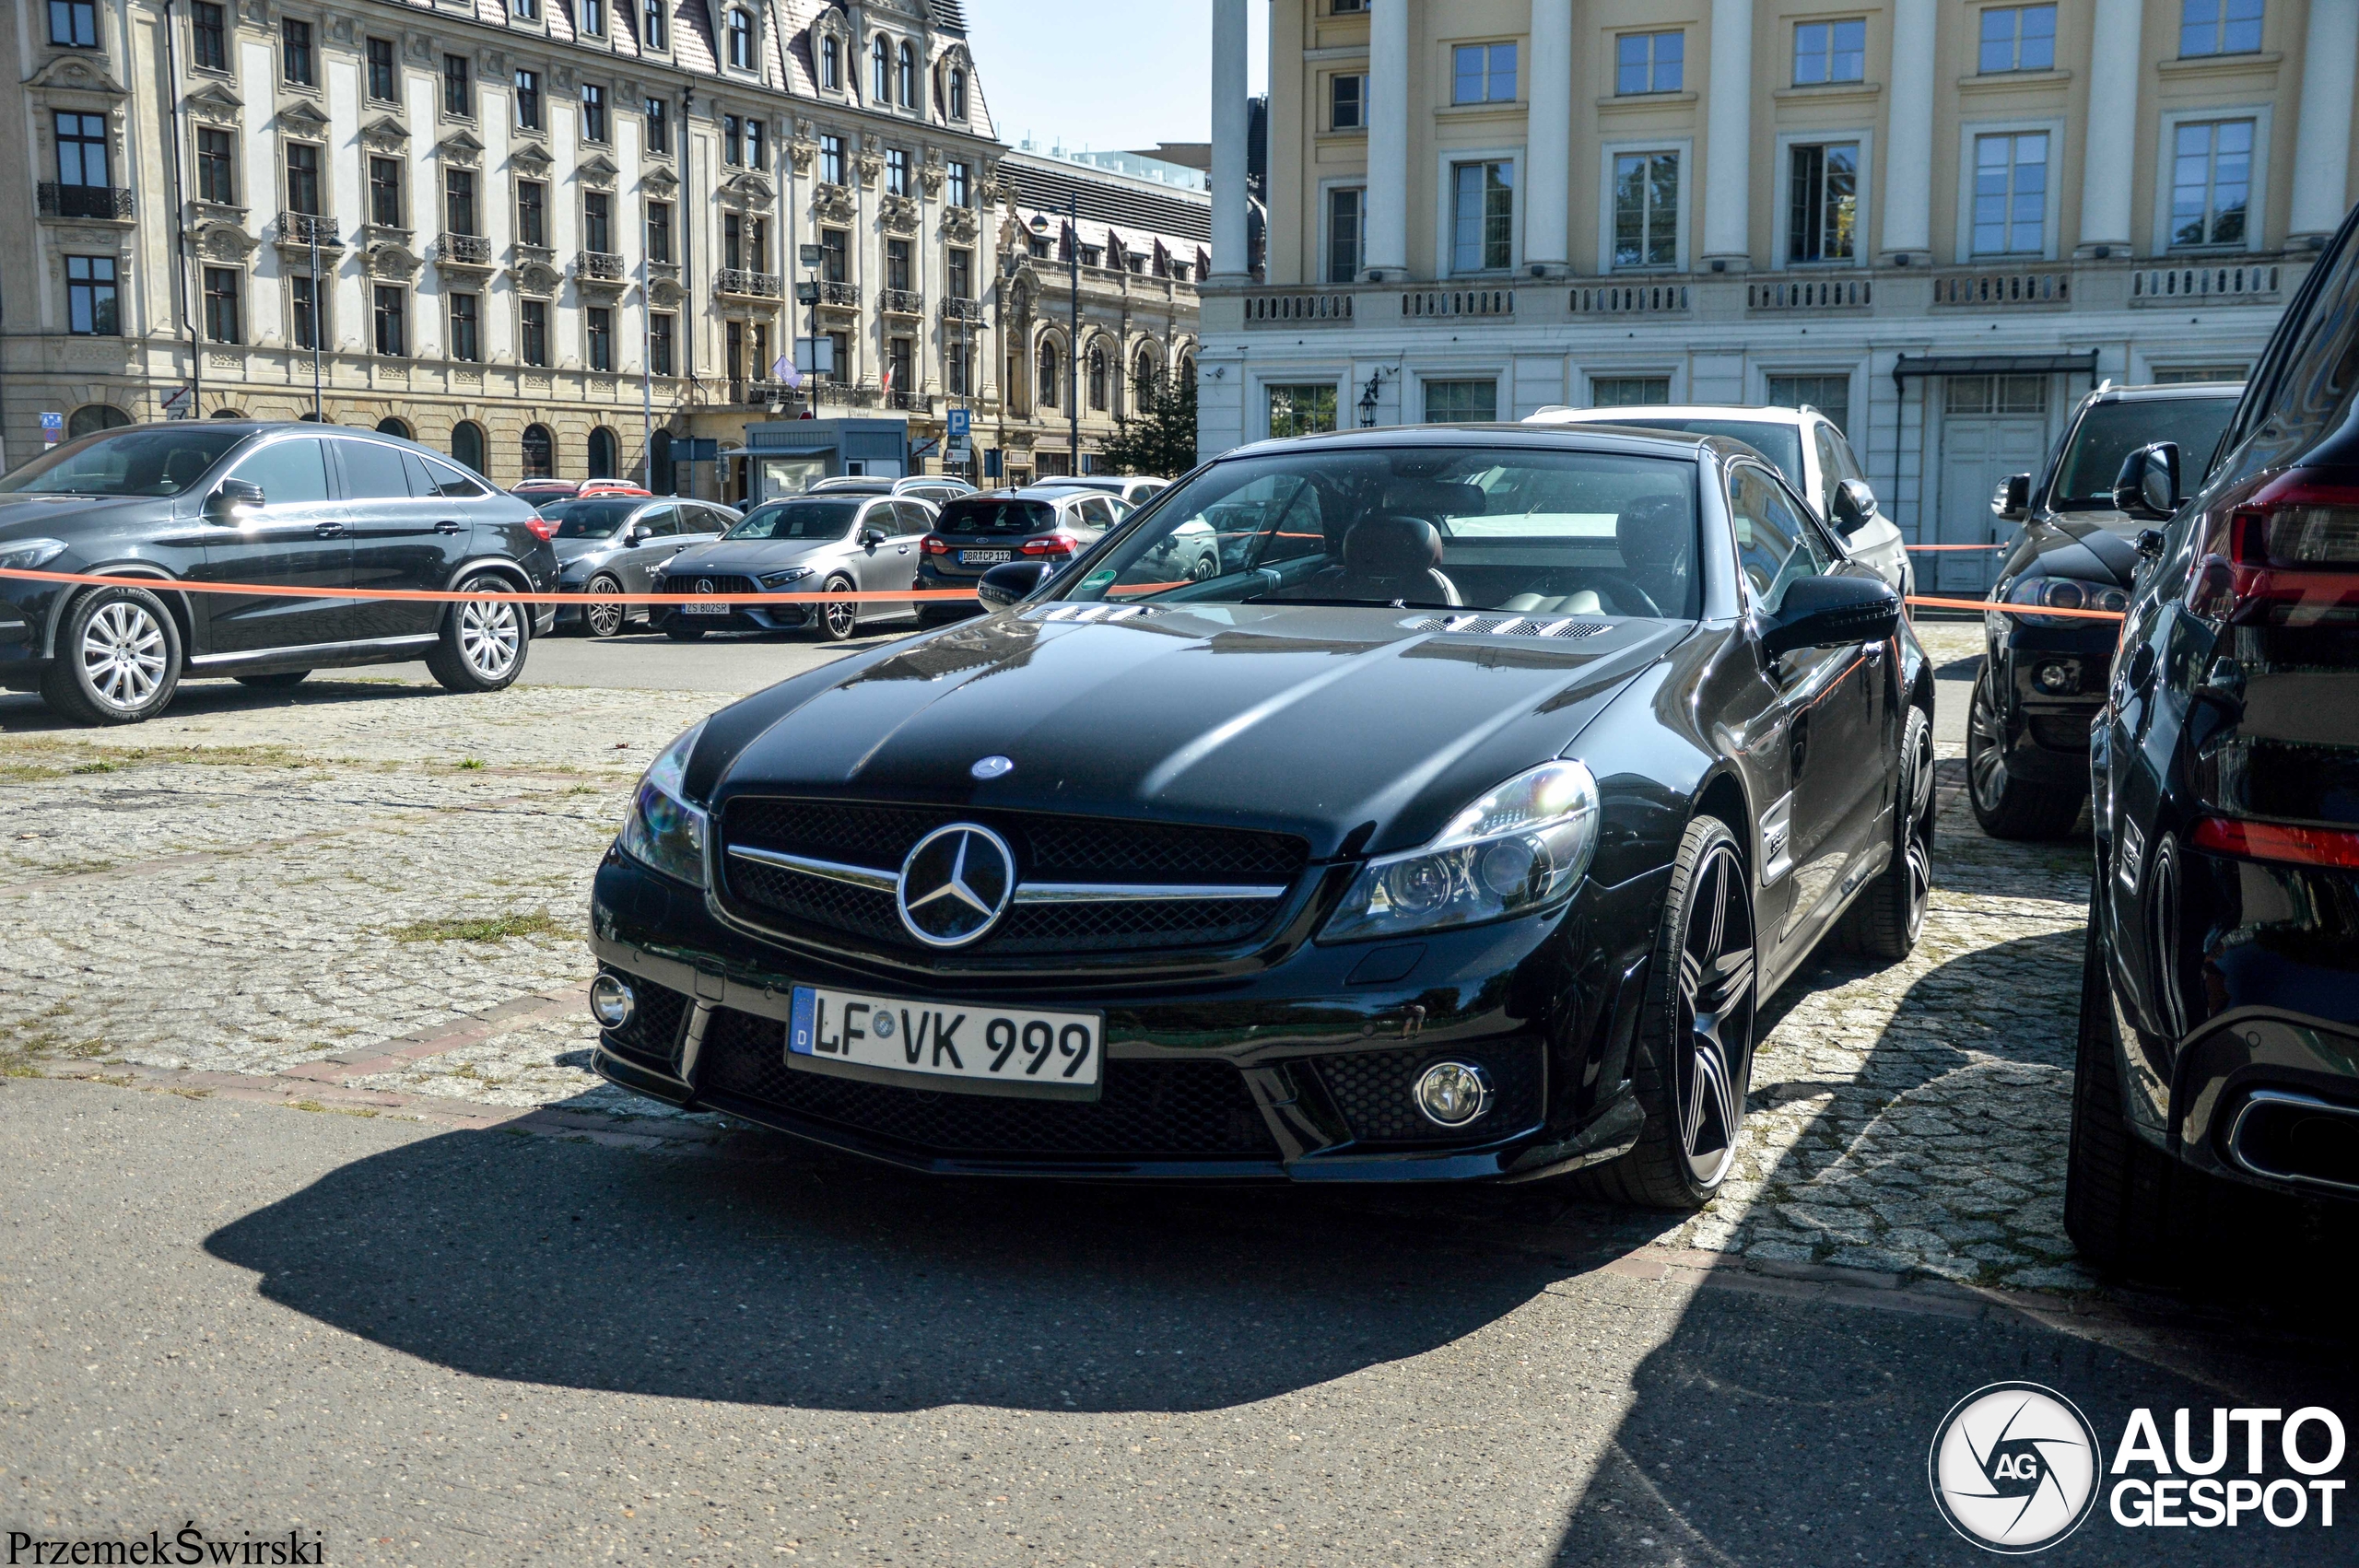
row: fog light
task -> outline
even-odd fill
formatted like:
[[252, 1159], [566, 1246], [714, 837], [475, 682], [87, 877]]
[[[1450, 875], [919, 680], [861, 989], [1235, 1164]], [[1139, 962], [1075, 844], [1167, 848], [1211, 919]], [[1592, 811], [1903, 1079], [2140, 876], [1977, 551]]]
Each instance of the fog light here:
[[605, 1028], [618, 1030], [628, 1025], [635, 1012], [635, 998], [628, 986], [614, 976], [602, 973], [594, 979], [590, 990], [591, 1010], [598, 1022]]
[[1478, 1065], [1458, 1061], [1442, 1061], [1430, 1066], [1418, 1077], [1414, 1093], [1420, 1110], [1427, 1119], [1444, 1128], [1456, 1129], [1464, 1127], [1480, 1118], [1488, 1109], [1493, 1096], [1489, 1078]]
[[2077, 667], [2070, 661], [2053, 661], [2040, 664], [2034, 674], [2036, 682], [2043, 691], [2052, 694], [2062, 694], [2071, 691], [2077, 685]]

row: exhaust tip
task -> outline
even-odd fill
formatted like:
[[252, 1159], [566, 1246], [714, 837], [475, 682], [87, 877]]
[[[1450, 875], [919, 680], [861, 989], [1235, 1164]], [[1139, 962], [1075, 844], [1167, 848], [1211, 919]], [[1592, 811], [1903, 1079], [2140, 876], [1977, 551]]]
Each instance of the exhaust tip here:
[[2240, 1168], [2265, 1178], [2343, 1193], [2359, 1193], [2359, 1109], [2286, 1091], [2265, 1089], [2254, 1091], [2237, 1113], [2226, 1140], [2229, 1156]]

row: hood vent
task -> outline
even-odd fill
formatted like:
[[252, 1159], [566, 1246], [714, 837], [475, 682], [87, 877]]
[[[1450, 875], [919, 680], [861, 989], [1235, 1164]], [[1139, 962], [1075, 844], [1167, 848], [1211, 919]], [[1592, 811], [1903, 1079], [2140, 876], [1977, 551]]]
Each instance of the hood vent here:
[[1414, 632], [1545, 638], [1569, 639], [1587, 638], [1614, 629], [1612, 624], [1563, 617], [1468, 614], [1444, 616], [1415, 616], [1399, 623], [1403, 628]]
[[1026, 615], [1027, 619], [1038, 622], [1093, 622], [1114, 623], [1144, 617], [1158, 613], [1158, 607], [1142, 604], [1101, 603], [1064, 603]]

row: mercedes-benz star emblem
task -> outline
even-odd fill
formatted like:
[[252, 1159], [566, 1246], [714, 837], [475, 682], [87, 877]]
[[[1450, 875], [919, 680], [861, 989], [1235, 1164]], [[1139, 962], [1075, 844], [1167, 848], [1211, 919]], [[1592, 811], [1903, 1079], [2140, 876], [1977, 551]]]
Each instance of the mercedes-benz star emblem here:
[[959, 822], [938, 828], [919, 841], [903, 861], [895, 900], [904, 927], [921, 942], [936, 948], [957, 948], [979, 940], [993, 927], [1011, 901], [1015, 883], [1014, 858], [1006, 843], [988, 827]]
[[1003, 777], [1015, 769], [1013, 760], [1000, 754], [983, 757], [975, 762], [970, 768], [970, 776], [979, 780], [990, 780]]
[[701, 594], [710, 594], [716, 591], [715, 584], [710, 578], [699, 578], [696, 582], [695, 591]]

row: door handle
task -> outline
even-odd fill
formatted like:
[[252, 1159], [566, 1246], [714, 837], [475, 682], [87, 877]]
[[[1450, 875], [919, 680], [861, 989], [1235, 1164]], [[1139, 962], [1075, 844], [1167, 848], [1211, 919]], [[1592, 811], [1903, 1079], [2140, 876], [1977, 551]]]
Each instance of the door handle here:
[[439, 534], [454, 534], [462, 531], [463, 524], [457, 520], [445, 519], [437, 521], [432, 531]]
[[323, 539], [329, 539], [342, 536], [346, 532], [346, 525], [340, 521], [321, 521], [314, 525], [313, 531], [316, 537]]

